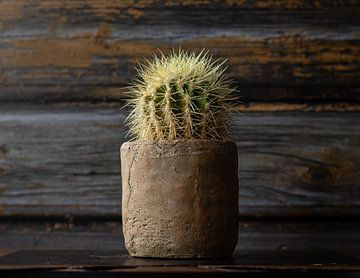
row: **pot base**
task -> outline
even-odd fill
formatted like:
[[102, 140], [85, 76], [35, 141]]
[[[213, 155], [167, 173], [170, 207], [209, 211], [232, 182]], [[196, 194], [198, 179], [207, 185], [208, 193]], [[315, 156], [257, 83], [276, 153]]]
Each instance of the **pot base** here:
[[158, 255], [154, 254], [146, 255], [140, 255], [128, 254], [135, 258], [148, 258], [165, 259], [163, 260], [170, 259], [177, 259], [181, 260], [186, 259], [217, 259], [228, 258], [232, 256], [232, 252], [229, 254], [224, 255], [216, 254], [209, 254], [205, 255], [193, 254], [162, 254]]

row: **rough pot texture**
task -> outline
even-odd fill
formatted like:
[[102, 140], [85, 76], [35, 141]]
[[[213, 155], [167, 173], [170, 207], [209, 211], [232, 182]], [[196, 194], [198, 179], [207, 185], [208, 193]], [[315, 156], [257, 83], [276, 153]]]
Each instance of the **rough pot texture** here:
[[231, 142], [194, 140], [185, 141], [160, 142], [144, 141], [126, 142], [121, 147], [122, 195], [122, 202], [123, 230], [126, 247], [130, 255], [140, 257], [161, 257], [186, 258], [231, 256], [237, 242], [238, 232], [238, 198], [237, 151], [235, 143]]

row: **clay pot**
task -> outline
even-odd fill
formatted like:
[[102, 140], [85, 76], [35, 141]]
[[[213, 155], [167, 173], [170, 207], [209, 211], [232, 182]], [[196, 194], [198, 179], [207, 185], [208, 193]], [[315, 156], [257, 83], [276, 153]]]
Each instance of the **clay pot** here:
[[190, 258], [231, 256], [237, 242], [238, 232], [238, 196], [237, 151], [235, 143], [231, 142], [194, 140], [185, 141], [159, 142], [142, 141], [126, 142], [121, 147], [122, 197], [122, 221], [126, 247], [130, 255], [138, 257]]

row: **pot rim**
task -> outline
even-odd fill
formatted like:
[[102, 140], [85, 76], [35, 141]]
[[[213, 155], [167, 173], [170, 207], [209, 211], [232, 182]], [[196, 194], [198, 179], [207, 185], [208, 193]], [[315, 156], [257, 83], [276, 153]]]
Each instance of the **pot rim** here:
[[181, 153], [189, 154], [190, 153], [213, 153], [225, 155], [232, 154], [237, 154], [237, 144], [233, 141], [209, 140], [195, 139], [188, 139], [188, 140], [156, 141], [128, 141], [123, 143], [120, 148], [120, 152], [127, 151], [135, 152], [142, 156], [146, 154], [151, 156], [150, 153], [157, 156], [158, 154], [165, 155], [166, 153], [171, 156], [174, 155], [178, 155]]

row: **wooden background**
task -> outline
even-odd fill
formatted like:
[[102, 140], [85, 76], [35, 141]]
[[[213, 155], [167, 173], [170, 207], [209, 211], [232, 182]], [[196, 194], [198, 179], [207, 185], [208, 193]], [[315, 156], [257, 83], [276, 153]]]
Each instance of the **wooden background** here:
[[[132, 77], [137, 60], [150, 56], [159, 49], [164, 52], [180, 47], [190, 50], [210, 49], [215, 57], [228, 57], [228, 73], [235, 81], [240, 91], [238, 108], [244, 115], [233, 115], [237, 126], [231, 133], [238, 146], [239, 158], [240, 200], [239, 213], [241, 218], [255, 223], [251, 231], [266, 234], [255, 224], [280, 218], [292, 222], [302, 218], [299, 230], [314, 227], [308, 221], [328, 221], [316, 231], [336, 231], [338, 246], [344, 243], [339, 236], [349, 229], [328, 228], [328, 222], [359, 221], [360, 214], [360, 1], [356, 0], [250, 0], [212, 1], [208, 0], [174, 1], [131, 0], [121, 1], [91, 0], [0, 0], [0, 219], [15, 223], [13, 219], [33, 219], [38, 224], [44, 219], [67, 218], [96, 219], [96, 223], [111, 218], [116, 222], [120, 214], [121, 188], [119, 166], [119, 146], [126, 139], [123, 121], [129, 111], [122, 109], [124, 88]], [[14, 225], [3, 224], [0, 229], [5, 237], [14, 232]], [[61, 246], [44, 241], [40, 247]], [[350, 226], [355, 235], [360, 231], [359, 226]], [[287, 226], [285, 233], [292, 233], [296, 228]], [[40, 230], [35, 224], [27, 230]]]

